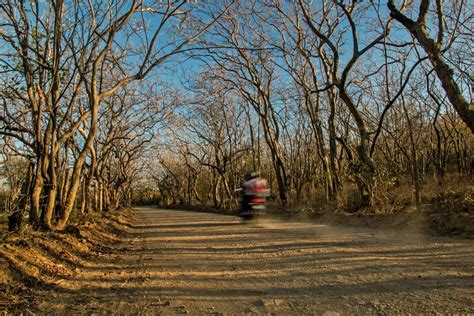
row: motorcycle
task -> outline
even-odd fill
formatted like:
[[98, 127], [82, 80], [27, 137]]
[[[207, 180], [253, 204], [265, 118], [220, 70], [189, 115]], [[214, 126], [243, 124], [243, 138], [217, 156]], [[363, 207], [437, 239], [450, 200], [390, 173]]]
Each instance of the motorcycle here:
[[244, 194], [242, 189], [236, 189], [236, 191], [241, 193], [241, 208], [238, 215], [242, 220], [251, 220], [263, 212], [266, 208], [266, 200], [267, 192], [260, 194]]

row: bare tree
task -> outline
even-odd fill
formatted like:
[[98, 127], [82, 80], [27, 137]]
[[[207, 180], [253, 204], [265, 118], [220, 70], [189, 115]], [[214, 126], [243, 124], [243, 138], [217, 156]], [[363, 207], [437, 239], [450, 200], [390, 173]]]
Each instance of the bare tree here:
[[[455, 79], [454, 72], [447, 62], [443, 54], [453, 46], [459, 35], [459, 33], [464, 31], [469, 20], [472, 20], [472, 14], [465, 17], [463, 13], [465, 7], [469, 5], [467, 1], [455, 1], [451, 2], [451, 8], [443, 5], [447, 3], [440, 0], [433, 1], [427, 0], [421, 0], [418, 9], [418, 17], [412, 19], [402, 12], [409, 6], [404, 2], [401, 9], [397, 8], [393, 0], [389, 0], [387, 4], [392, 17], [404, 26], [423, 48], [427, 54], [433, 66], [437, 76], [452, 105], [462, 119], [474, 134], [474, 109], [472, 103], [467, 100]], [[430, 37], [428, 26], [428, 19], [430, 6], [433, 3], [434, 18], [437, 24], [437, 34], [435, 38]], [[445, 10], [448, 9], [452, 19], [449, 24], [446, 20]], [[448, 24], [453, 29], [447, 29]]]
[[[0, 35], [8, 47], [5, 54], [8, 58], [4, 63], [8, 73], [8, 80], [19, 83], [19, 85], [8, 84], [9, 92], [4, 99], [5, 105], [21, 100], [22, 107], [20, 116], [11, 115], [7, 109], [2, 117], [3, 134], [19, 139], [33, 151], [36, 162], [35, 174], [31, 197], [30, 219], [35, 223], [40, 223], [47, 228], [64, 228], [74, 207], [77, 193], [84, 175], [84, 166], [90, 154], [99, 129], [98, 119], [101, 104], [119, 90], [134, 81], [142, 80], [155, 68], [173, 56], [189, 49], [189, 45], [213, 26], [232, 4], [232, 0], [213, 19], [202, 13], [193, 14], [196, 5], [183, 1], [153, 4], [141, 1], [73, 2], [54, 0], [40, 4], [38, 0], [27, 3], [8, 1], [0, 5], [0, 10], [6, 18], [5, 28]], [[62, 169], [64, 156], [69, 154], [71, 142], [75, 144], [74, 164], [69, 174]], [[161, 40], [165, 33], [174, 30], [175, 36], [166, 41]], [[21, 124], [27, 112], [30, 116], [27, 125]], [[148, 19], [154, 19], [153, 27], [147, 28]], [[61, 199], [57, 196], [61, 187]], [[41, 201], [43, 193], [47, 201]], [[52, 223], [55, 213], [58, 219]], [[58, 206], [57, 199], [64, 204]], [[20, 62], [14, 61], [17, 55]]]

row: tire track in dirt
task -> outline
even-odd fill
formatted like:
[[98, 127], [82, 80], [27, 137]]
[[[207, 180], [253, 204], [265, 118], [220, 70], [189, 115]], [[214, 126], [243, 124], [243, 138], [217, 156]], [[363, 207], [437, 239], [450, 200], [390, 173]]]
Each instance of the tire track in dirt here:
[[39, 306], [45, 313], [67, 314], [161, 314], [234, 315], [238, 314], [321, 315], [329, 311], [345, 314], [387, 314], [474, 313], [472, 297], [474, 293], [474, 263], [473, 244], [472, 240], [436, 238], [397, 233], [383, 234], [368, 230], [348, 229], [317, 224], [292, 223], [264, 220], [251, 224], [243, 223], [236, 217], [204, 213], [146, 208], [137, 208], [131, 230], [122, 236], [121, 243], [79, 269], [77, 275], [68, 281], [67, 286], [49, 290], [43, 294], [55, 298], [50, 303], [46, 300]]

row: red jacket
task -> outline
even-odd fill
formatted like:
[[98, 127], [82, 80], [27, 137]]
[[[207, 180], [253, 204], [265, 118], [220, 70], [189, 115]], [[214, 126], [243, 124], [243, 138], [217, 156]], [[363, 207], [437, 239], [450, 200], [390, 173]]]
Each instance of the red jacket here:
[[244, 182], [242, 186], [243, 188], [244, 194], [250, 195], [261, 194], [265, 193], [267, 190], [267, 181], [264, 179], [259, 178], [255, 178]]

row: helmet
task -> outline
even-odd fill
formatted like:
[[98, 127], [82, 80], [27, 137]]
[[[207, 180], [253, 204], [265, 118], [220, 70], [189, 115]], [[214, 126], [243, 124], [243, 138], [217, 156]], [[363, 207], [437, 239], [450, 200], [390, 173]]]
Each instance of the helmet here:
[[251, 171], [247, 173], [245, 177], [246, 180], [249, 180], [254, 179], [259, 177], [259, 173], [255, 171]]

